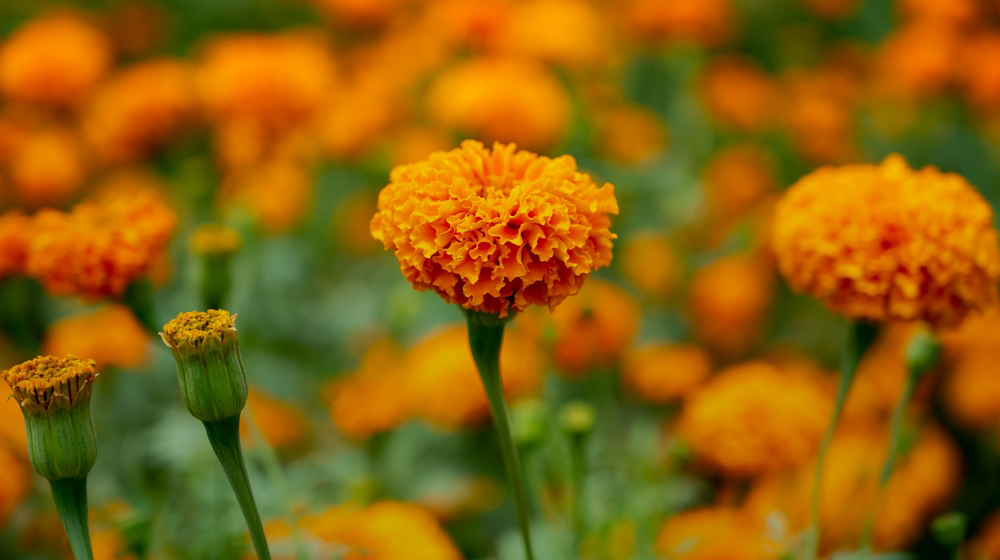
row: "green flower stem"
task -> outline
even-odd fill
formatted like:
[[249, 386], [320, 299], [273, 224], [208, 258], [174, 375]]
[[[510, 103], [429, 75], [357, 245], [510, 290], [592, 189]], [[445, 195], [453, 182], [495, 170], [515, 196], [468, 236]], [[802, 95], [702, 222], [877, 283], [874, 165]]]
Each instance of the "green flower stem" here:
[[247, 523], [255, 549], [260, 560], [270, 560], [270, 555], [263, 528], [250, 485], [239, 437], [239, 417], [235, 416], [220, 421], [204, 423], [208, 438], [221, 464], [234, 491]]
[[504, 397], [500, 367], [500, 353], [506, 321], [491, 314], [471, 311], [467, 311], [469, 341], [473, 357], [483, 383], [499, 438], [501, 452], [512, 491], [518, 524], [523, 539], [528, 560], [533, 560], [529, 526], [530, 522], [526, 492], [516, 447], [513, 441], [509, 424], [507, 407]]
[[159, 332], [160, 327], [155, 318], [152, 282], [149, 278], [143, 278], [130, 283], [122, 296], [122, 301], [133, 313], [138, 321], [148, 330], [155, 335]]
[[94, 560], [89, 531], [87, 496], [87, 479], [85, 477], [50, 480], [50, 486], [55, 503], [76, 560]]
[[232, 259], [232, 254], [214, 255], [202, 256], [202, 265], [201, 294], [205, 309], [223, 309], [224, 304], [230, 290], [231, 282], [230, 263]]
[[850, 389], [853, 383], [859, 363], [876, 338], [878, 331], [876, 324], [862, 322], [853, 322], [842, 362], [839, 382], [832, 417], [823, 437], [818, 454], [812, 487], [812, 495], [810, 507], [810, 524], [806, 537], [806, 560], [815, 560], [818, 556], [820, 540], [819, 514], [821, 485], [824, 465], [828, 449], [841, 415]]

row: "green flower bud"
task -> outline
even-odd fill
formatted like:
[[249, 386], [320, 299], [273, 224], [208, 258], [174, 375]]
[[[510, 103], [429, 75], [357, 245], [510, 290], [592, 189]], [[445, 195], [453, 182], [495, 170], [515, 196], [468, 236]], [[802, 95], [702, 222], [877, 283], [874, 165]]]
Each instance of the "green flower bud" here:
[[210, 310], [206, 312], [189, 312], [183, 313], [166, 325], [160, 336], [172, 350], [177, 366], [178, 378], [187, 407], [192, 415], [203, 422], [215, 422], [232, 418], [238, 418], [247, 401], [248, 389], [245, 371], [239, 349], [234, 323], [236, 316], [224, 310]]
[[914, 334], [907, 346], [905, 352], [906, 362], [915, 375], [921, 376], [937, 364], [940, 354], [941, 347], [939, 341], [932, 335], [926, 331], [922, 330]]
[[222, 306], [229, 292], [231, 284], [230, 265], [232, 258], [239, 249], [241, 244], [240, 235], [233, 229], [220, 224], [209, 223], [196, 228], [190, 239], [192, 251], [201, 258], [202, 266], [202, 274], [201, 291], [203, 300], [207, 308], [218, 308]]
[[528, 400], [517, 403], [511, 410], [511, 425], [513, 438], [520, 447], [533, 450], [538, 447], [544, 442], [548, 429], [548, 410], [544, 402], [537, 400]]
[[560, 425], [563, 431], [571, 436], [578, 437], [583, 437], [590, 434], [593, 430], [596, 422], [596, 412], [590, 404], [580, 401], [572, 401], [562, 406], [559, 412]]
[[44, 356], [25, 362], [0, 374], [11, 389], [21, 408], [25, 421], [30, 460], [37, 473], [50, 480], [77, 479], [86, 477], [95, 462], [97, 454], [97, 441], [89, 411], [93, 383], [98, 375], [94, 370], [94, 362], [70, 355], [64, 358]]

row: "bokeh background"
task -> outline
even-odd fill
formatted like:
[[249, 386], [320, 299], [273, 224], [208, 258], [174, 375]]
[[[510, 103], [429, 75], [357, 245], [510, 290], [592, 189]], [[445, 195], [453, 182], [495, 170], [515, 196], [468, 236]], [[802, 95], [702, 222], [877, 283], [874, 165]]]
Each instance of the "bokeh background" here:
[[[181, 311], [202, 309], [203, 246], [190, 240], [199, 225], [223, 223], [239, 235], [225, 307], [234, 312], [252, 393], [243, 416], [243, 441], [257, 499], [277, 558], [517, 559], [523, 556], [485, 398], [469, 356], [459, 309], [411, 288], [367, 228], [391, 168], [470, 139], [508, 142], [545, 155], [570, 154], [599, 181], [613, 183], [620, 205], [614, 263], [554, 311], [525, 312], [508, 329], [503, 366], [531, 499], [538, 556], [547, 559], [763, 559], [795, 557], [796, 536], [805, 528], [811, 465], [829, 413], [847, 323], [781, 284], [767, 250], [768, 215], [781, 190], [820, 165], [881, 161], [890, 153], [965, 176], [994, 205], [1000, 194], [1000, 1], [976, 0], [98, 0], [74, 3], [4, 0], [0, 4], [0, 204], [7, 216], [66, 211], [106, 190], [159, 192], [168, 207], [166, 247], [141, 257], [127, 293], [75, 297], [25, 269], [16, 245], [40, 234], [29, 217], [0, 227], [0, 361], [4, 368], [43, 352], [94, 358], [102, 373], [91, 404], [101, 450], [90, 478], [91, 519], [98, 559], [252, 559], [242, 518], [199, 424], [184, 410], [170, 353], [153, 331]], [[997, 436], [1000, 408], [1000, 315], [986, 314], [945, 335], [942, 363], [921, 385], [906, 418], [904, 453], [884, 494], [875, 490], [891, 410], [903, 389], [903, 348], [916, 327], [891, 324], [864, 363], [831, 454], [821, 497], [825, 555], [856, 548], [870, 522], [876, 548], [929, 559], [945, 558], [949, 536], [930, 527], [937, 516], [956, 511], [966, 520], [964, 558], [1000, 558], [1000, 461]], [[70, 557], [46, 483], [30, 469], [18, 406], [0, 401], [0, 558], [26, 560]], [[129, 233], [137, 222], [103, 224]], [[151, 308], [133, 295], [151, 289]]]

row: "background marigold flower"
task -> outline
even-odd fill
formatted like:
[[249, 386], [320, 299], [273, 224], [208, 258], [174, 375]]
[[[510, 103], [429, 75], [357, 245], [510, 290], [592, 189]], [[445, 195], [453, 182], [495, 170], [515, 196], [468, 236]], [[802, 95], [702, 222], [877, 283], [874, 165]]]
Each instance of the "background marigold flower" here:
[[552, 356], [559, 372], [569, 376], [583, 375], [594, 369], [611, 367], [625, 353], [638, 330], [641, 312], [638, 302], [629, 293], [613, 284], [603, 281], [595, 280], [588, 283], [579, 295], [566, 301], [552, 313], [550, 319], [555, 336], [552, 345]]
[[941, 387], [944, 402], [952, 416], [965, 427], [975, 429], [985, 429], [997, 426], [1000, 421], [1000, 378], [996, 375], [1000, 362], [1000, 314], [995, 308], [980, 317], [970, 317], [959, 328], [943, 337], [945, 353], [945, 374]]
[[165, 58], [138, 63], [121, 71], [98, 88], [92, 96], [83, 115], [85, 135], [100, 160], [109, 164], [137, 161], [172, 138], [193, 119], [195, 106], [192, 67], [180, 60]]
[[733, 6], [730, 0], [673, 0], [665, 2], [661, 0], [631, 0], [625, 7], [626, 22], [630, 28], [646, 40], [658, 42], [691, 42], [707, 46], [718, 46], [725, 42], [731, 35], [735, 17]]
[[793, 289], [811, 294], [833, 310], [854, 319], [881, 320], [924, 320], [936, 326], [950, 326], [959, 323], [971, 309], [983, 309], [996, 300], [996, 282], [1000, 274], [1000, 252], [991, 207], [962, 177], [929, 167], [919, 171], [911, 170], [900, 156], [890, 156], [880, 165], [851, 165], [817, 170], [794, 184], [779, 202], [774, 217], [772, 246], [779, 268]]
[[76, 130], [63, 125], [47, 124], [28, 128], [14, 143], [8, 164], [10, 180], [17, 201], [28, 207], [37, 207], [47, 205], [58, 206], [70, 201], [80, 188], [87, 177], [88, 163], [83, 143]]
[[365, 353], [357, 370], [347, 375], [336, 378], [322, 391], [328, 403], [331, 419], [339, 431], [348, 438], [358, 440], [365, 439], [375, 434], [395, 428], [410, 418], [412, 414], [410, 401], [405, 385], [410, 378], [405, 370], [402, 351], [390, 340], [380, 340], [372, 344]]
[[[486, 394], [479, 376], [468, 345], [466, 325], [460, 324], [440, 329], [430, 334], [406, 352], [404, 368], [411, 409], [415, 415], [435, 425], [452, 429], [477, 425], [490, 418], [490, 412]], [[500, 357], [500, 364], [505, 396], [511, 402], [540, 392], [543, 376], [543, 359], [541, 351], [534, 339], [524, 335], [516, 328], [510, 328], [506, 334]]]
[[571, 66], [595, 65], [605, 61], [610, 54], [611, 38], [607, 23], [595, 4], [584, 0], [539, 0], [531, 2], [516, 3], [502, 27], [496, 42], [497, 49], [506, 53]]
[[[732, 476], [743, 477], [784, 470], [803, 464], [816, 452], [832, 408], [831, 399], [814, 380], [804, 376], [782, 371], [765, 362], [750, 362], [726, 369], [687, 397], [678, 424], [678, 433], [688, 442], [696, 456], [710, 466]], [[775, 394], [782, 394], [782, 399], [774, 399]]]
[[696, 387], [708, 377], [712, 370], [711, 360], [705, 351], [696, 345], [656, 343], [643, 345], [628, 352], [624, 358], [621, 370], [621, 381], [624, 386], [642, 399], [656, 404], [667, 404], [683, 396]]
[[28, 246], [31, 234], [32, 219], [16, 209], [0, 214], [0, 279], [9, 276], [24, 274], [27, 258]]
[[977, 35], [964, 40], [960, 49], [957, 77], [968, 101], [975, 107], [981, 110], [992, 110], [1000, 104], [1000, 66], [992, 63], [1000, 58], [1000, 33], [990, 32]]
[[775, 169], [776, 163], [772, 154], [760, 144], [746, 142], [728, 145], [716, 153], [705, 168], [703, 181], [709, 212], [712, 217], [722, 220], [730, 220], [740, 217], [768, 195], [778, 190], [778, 182]]
[[0, 45], [0, 92], [11, 99], [29, 102], [71, 105], [78, 103], [92, 86], [105, 74], [112, 60], [112, 47], [101, 31], [84, 19], [68, 13], [62, 13], [42, 17], [29, 22], [18, 29]]
[[715, 352], [729, 358], [745, 355], [762, 336], [765, 322], [773, 301], [775, 280], [772, 265], [758, 256], [743, 254], [737, 254], [724, 257], [697, 271], [691, 281], [689, 298], [690, 312], [695, 337]]
[[12, 513], [28, 494], [32, 486], [32, 480], [31, 469], [26, 459], [20, 454], [0, 444], [0, 523], [6, 527]]
[[[302, 411], [293, 404], [277, 398], [256, 387], [249, 387], [246, 409], [249, 410], [249, 416], [263, 439], [281, 454], [294, 453], [306, 444], [311, 434], [309, 423]], [[249, 427], [247, 415], [245, 413], [240, 422], [241, 439], [252, 446], [256, 435], [255, 430]]]
[[893, 32], [879, 48], [875, 59], [877, 81], [876, 86], [880, 93], [895, 98], [923, 97], [941, 93], [955, 76], [961, 36], [958, 30], [937, 20], [922, 20], [904, 25]]
[[245, 169], [234, 172], [223, 186], [222, 200], [224, 204], [231, 204], [244, 209], [257, 220], [264, 231], [274, 234], [292, 230], [300, 223], [309, 207], [314, 191], [314, 179], [305, 165], [287, 158], [274, 158], [250, 166]]
[[482, 57], [461, 62], [443, 71], [429, 87], [426, 99], [429, 114], [436, 123], [489, 142], [513, 142], [529, 150], [544, 151], [556, 145], [566, 133], [570, 118], [570, 100], [562, 85], [549, 69], [537, 62], [510, 58]]
[[390, 184], [379, 193], [378, 213], [371, 220], [371, 235], [395, 252], [404, 276], [419, 290], [433, 289], [447, 301], [471, 310], [507, 315], [511, 311], [521, 311], [532, 303], [554, 308], [565, 298], [576, 293], [592, 271], [610, 264], [612, 239], [609, 214], [618, 214], [613, 185], [597, 186], [588, 174], [578, 172], [574, 159], [568, 155], [553, 159], [518, 150], [514, 144], [494, 144], [492, 151], [476, 141], [464, 141], [460, 149], [432, 154], [428, 160], [394, 168]]
[[103, 371], [108, 366], [130, 368], [141, 364], [147, 355], [149, 337], [146, 330], [126, 306], [118, 304], [110, 304], [94, 312], [65, 318], [55, 322], [49, 326], [43, 341], [43, 351], [47, 354], [60, 356], [71, 354], [94, 360], [96, 369]]
[[660, 528], [654, 547], [658, 556], [675, 560], [767, 560], [777, 558], [773, 543], [767, 540], [762, 529], [749, 521], [740, 510], [726, 507], [708, 507], [686, 511], [669, 517]]
[[26, 268], [29, 275], [38, 279], [51, 294], [58, 295], [74, 295], [90, 299], [120, 296], [129, 284], [143, 277], [166, 246], [176, 222], [176, 215], [163, 201], [158, 191], [141, 183], [123, 179], [115, 185], [109, 186], [94, 198], [78, 204], [68, 213], [44, 209], [35, 216], [35, 227], [30, 244]]
[[656, 300], [664, 300], [675, 292], [683, 272], [683, 265], [668, 239], [660, 234], [648, 231], [630, 234], [624, 238], [617, 261], [622, 275], [645, 295]]
[[704, 71], [703, 83], [704, 99], [711, 117], [723, 125], [745, 131], [759, 131], [774, 124], [780, 100], [780, 92], [774, 78], [766, 73], [751, 59], [731, 55], [715, 57], [711, 60]]
[[666, 125], [660, 116], [655, 112], [637, 105], [620, 103], [596, 111], [594, 139], [596, 144], [595, 148], [599, 153], [612, 160], [627, 165], [636, 165], [649, 160], [665, 150], [668, 138]]

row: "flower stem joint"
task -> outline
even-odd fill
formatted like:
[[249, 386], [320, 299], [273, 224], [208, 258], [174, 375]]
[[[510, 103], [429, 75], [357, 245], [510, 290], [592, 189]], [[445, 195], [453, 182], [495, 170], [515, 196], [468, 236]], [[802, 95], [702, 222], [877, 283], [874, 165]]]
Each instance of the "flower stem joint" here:
[[3, 371], [0, 375], [9, 386], [24, 415], [30, 459], [35, 470], [49, 481], [85, 478], [95, 462], [97, 454], [97, 442], [89, 410], [93, 383], [98, 375], [94, 370], [94, 362], [70, 355], [64, 358], [42, 356]]
[[248, 389], [245, 371], [239, 349], [236, 330], [233, 323], [237, 317], [224, 310], [210, 310], [206, 312], [184, 312], [166, 325], [160, 336], [174, 354], [181, 390], [188, 409], [192, 415], [203, 422], [214, 422], [239, 417], [247, 401]]

